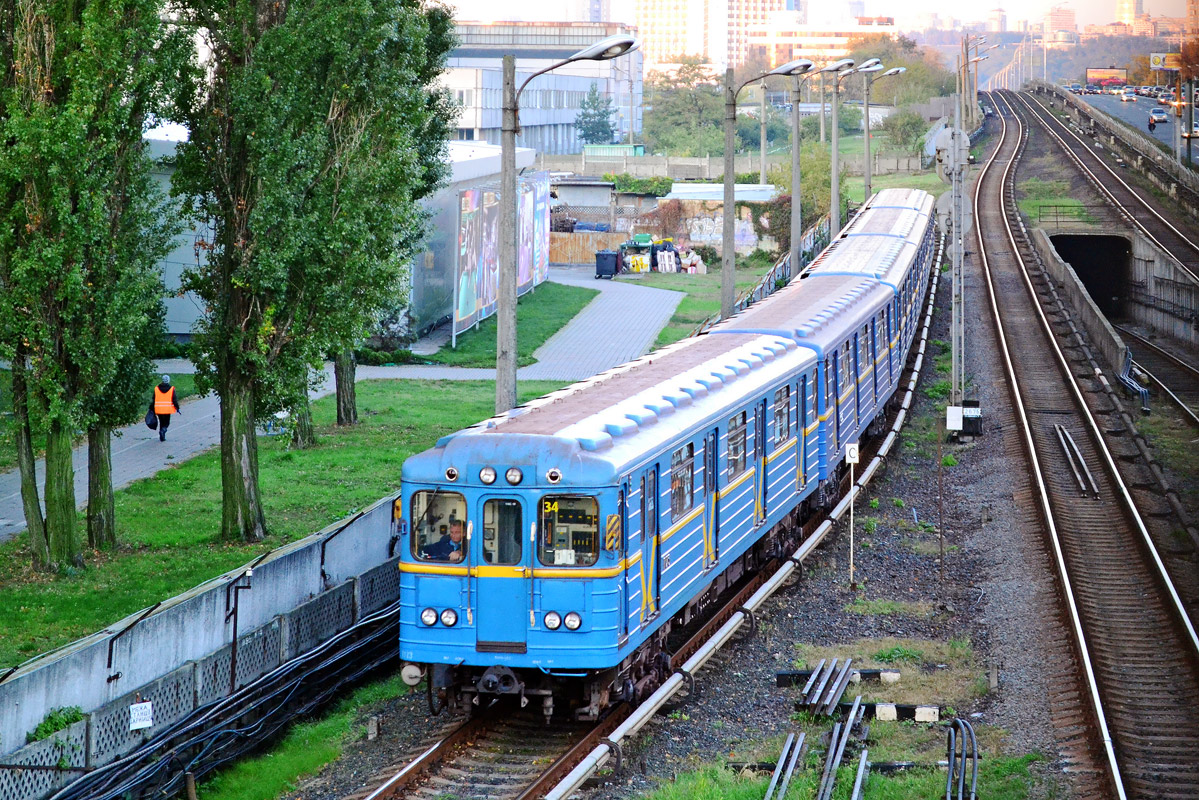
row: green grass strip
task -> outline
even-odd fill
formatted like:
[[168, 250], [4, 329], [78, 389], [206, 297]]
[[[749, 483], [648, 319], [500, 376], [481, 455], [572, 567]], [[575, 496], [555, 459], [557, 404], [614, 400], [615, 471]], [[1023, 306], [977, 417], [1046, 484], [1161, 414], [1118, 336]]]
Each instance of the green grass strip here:
[[[175, 595], [249, 561], [266, 551], [311, 534], [398, 489], [403, 459], [432, 445], [436, 439], [494, 414], [494, 381], [363, 381], [356, 386], [360, 424], [346, 429], [335, 426], [335, 398], [330, 396], [314, 403], [313, 413], [319, 439], [315, 449], [290, 451], [284, 438], [259, 438], [260, 482], [270, 536], [262, 543], [250, 545], [221, 540], [221, 484], [219, 452], [212, 450], [116, 492], [117, 551], [85, 553], [86, 567], [59, 576], [33, 573], [25, 534], [0, 546], [0, 668], [14, 665], [102, 628], [138, 610]], [[519, 399], [528, 400], [560, 387], [556, 382], [520, 382]]]
[[[871, 181], [872, 193], [891, 188], [900, 188], [926, 191], [935, 197], [949, 190], [949, 186], [940, 179], [935, 172], [924, 172], [915, 174], [896, 173], [877, 175], [872, 176]], [[848, 179], [848, 186], [847, 195], [853, 203], [863, 203], [864, 187], [864, 178], [855, 176]]]
[[371, 709], [410, 691], [397, 675], [358, 688], [318, 719], [292, 725], [277, 743], [264, 753], [241, 760], [217, 773], [203, 784], [197, 794], [205, 800], [270, 800], [297, 789], [302, 780], [315, 774], [339, 757], [347, 745], [362, 739], [365, 734], [364, 715]]
[[[535, 363], [533, 353], [546, 341], [573, 319], [599, 292], [594, 289], [547, 282], [519, 298], [517, 307], [518, 349], [518, 365], [523, 366]], [[458, 367], [473, 367], [492, 368], [496, 367], [496, 350], [497, 320], [494, 314], [477, 327], [458, 335], [456, 348], [444, 347], [435, 354], [424, 358], [429, 362]]]

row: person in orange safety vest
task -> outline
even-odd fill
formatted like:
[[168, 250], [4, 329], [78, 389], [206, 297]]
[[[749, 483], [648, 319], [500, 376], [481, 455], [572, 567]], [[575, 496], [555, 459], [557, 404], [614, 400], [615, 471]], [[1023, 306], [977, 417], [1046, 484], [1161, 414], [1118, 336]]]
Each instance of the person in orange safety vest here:
[[164, 374], [160, 384], [154, 387], [153, 392], [152, 408], [158, 419], [160, 441], [165, 441], [166, 431], [170, 424], [171, 415], [181, 411], [176, 395], [175, 389], [171, 384], [169, 375]]

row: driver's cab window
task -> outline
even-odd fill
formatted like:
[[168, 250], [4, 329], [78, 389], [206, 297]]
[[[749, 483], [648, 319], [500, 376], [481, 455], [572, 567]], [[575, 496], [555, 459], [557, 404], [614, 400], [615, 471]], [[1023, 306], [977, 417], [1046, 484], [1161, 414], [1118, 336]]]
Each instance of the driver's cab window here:
[[419, 560], [445, 562], [461, 562], [466, 556], [466, 505], [463, 495], [454, 492], [420, 491], [413, 494], [411, 525], [411, 553]]
[[600, 548], [598, 504], [594, 497], [544, 496], [539, 507], [538, 532], [538, 549], [540, 562], [547, 566], [591, 566], [597, 561]]

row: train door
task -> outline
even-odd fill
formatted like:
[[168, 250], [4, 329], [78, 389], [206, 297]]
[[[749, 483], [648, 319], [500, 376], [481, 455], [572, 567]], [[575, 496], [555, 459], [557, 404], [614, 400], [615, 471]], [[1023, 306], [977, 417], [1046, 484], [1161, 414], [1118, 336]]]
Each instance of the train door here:
[[839, 351], [834, 351], [833, 358], [831, 384], [831, 405], [834, 422], [833, 429], [835, 433], [834, 447], [830, 452], [830, 464], [832, 455], [836, 453], [843, 438], [842, 429], [841, 400], [842, 386], [842, 375], [841, 359]]
[[754, 450], [755, 456], [755, 476], [757, 484], [755, 511], [755, 525], [760, 525], [765, 521], [767, 513], [767, 495], [768, 483], [766, 453], [767, 429], [767, 402], [764, 398], [755, 408]]
[[798, 462], [797, 467], [797, 491], [801, 491], [807, 482], [807, 415], [809, 406], [808, 389], [808, 375], [803, 374], [797, 386], [798, 391], [797, 402], [797, 432], [798, 440], [796, 450]]
[[659, 556], [658, 467], [654, 464], [644, 474], [641, 481], [642, 539], [641, 577], [642, 583], [642, 623], [658, 614], [660, 606], [660, 560]]
[[870, 324], [870, 348], [869, 357], [871, 366], [872, 384], [872, 395], [873, 403], [877, 411], [879, 395], [878, 384], [878, 366], [877, 362], [878, 336], [879, 335], [877, 322], [877, 318], [872, 317]]
[[704, 555], [703, 564], [705, 570], [716, 564], [719, 554], [719, 503], [717, 478], [718, 474], [718, 430], [711, 430], [704, 439], [704, 468], [705, 514], [703, 527], [704, 537]]
[[626, 478], [623, 482], [619, 491], [618, 504], [621, 525], [620, 534], [619, 558], [621, 563], [626, 571], [623, 579], [625, 586], [625, 590], [620, 592], [620, 645], [627, 640], [629, 630], [628, 626], [629, 614], [628, 602], [629, 598], [627, 571], [628, 540], [629, 528], [628, 498], [630, 497], [630, 481]]
[[893, 323], [893, 304], [888, 304], [886, 308], [886, 333], [887, 353], [888, 375], [888, 386], [895, 386], [894, 362]]
[[527, 567], [528, 557], [523, 546], [525, 525], [522, 504], [516, 499], [497, 497], [483, 500], [480, 527], [472, 526], [467, 567], [474, 578], [477, 640], [476, 649], [481, 652], [525, 653], [526, 648], [527, 619], [532, 608], [531, 571]]
[[860, 427], [861, 421], [861, 360], [859, 356], [861, 343], [859, 334], [855, 332], [853, 338], [853, 345], [851, 367], [852, 371], [849, 376], [849, 379], [852, 383], [854, 387], [855, 411], [854, 426], [855, 430]]

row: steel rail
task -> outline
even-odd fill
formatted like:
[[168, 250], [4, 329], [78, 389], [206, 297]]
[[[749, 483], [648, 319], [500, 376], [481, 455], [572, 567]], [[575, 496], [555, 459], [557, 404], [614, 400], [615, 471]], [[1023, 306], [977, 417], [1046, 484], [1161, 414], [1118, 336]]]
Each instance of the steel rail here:
[[1189, 373], [1199, 380], [1199, 368], [1180, 358], [1174, 354], [1124, 326], [1113, 324], [1113, 327], [1117, 329], [1122, 335], [1127, 335], [1145, 345], [1156, 353], [1169, 360], [1181, 369]]
[[[973, 199], [975, 233], [993, 318], [998, 334], [997, 339], [1016, 414], [1020, 423], [1020, 434], [1031, 462], [1040, 510], [1048, 528], [1059, 575], [1065, 589], [1066, 606], [1073, 634], [1084, 670], [1092, 708], [1099, 727], [1099, 734], [1105, 754], [1113, 787], [1121, 800], [1126, 797], [1102, 701], [1099, 695], [1096, 676], [1058, 535], [1043, 468], [1038, 453], [1007, 340], [1007, 335], [999, 310], [996, 293], [982, 231], [980, 213], [982, 189], [987, 175], [998, 158], [1009, 133], [1005, 114], [997, 113], [1001, 126], [1000, 141], [991, 159], [987, 161], [976, 180]], [[1018, 141], [1011, 158], [1003, 167], [999, 182], [999, 201], [1004, 208], [1004, 190], [1013, 167], [1018, 160], [1019, 140], [1024, 135], [1023, 126], [1016, 116]], [[1018, 251], [1004, 212], [1005, 228], [1014, 251]], [[1034, 305], [1039, 306], [1034, 293]]]
[[615, 747], [624, 739], [637, 733], [686, 682], [717, 652], [727, 643], [758, 608], [782, 586], [787, 579], [824, 539], [847, 511], [850, 504], [881, 466], [897, 439], [911, 406], [919, 378], [933, 314], [944, 248], [943, 239], [931, 268], [931, 285], [910, 378], [891, 429], [874, 457], [828, 516], [790, 557], [783, 561], [781, 566], [726, 623], [675, 672], [602, 743], [597, 746], [565, 777], [545, 795], [546, 800], [564, 800], [580, 789], [589, 777], [612, 757]]
[[[1035, 317], [1049, 342], [1048, 352], [1068, 386], [1070, 395], [1090, 434], [1090, 442], [1094, 447], [1115, 490], [1114, 498], [1145, 547], [1147, 569], [1152, 564], [1147, 577], [1158, 584], [1169, 598], [1164, 612], [1184, 633], [1183, 638], [1189, 659], [1199, 653], [1199, 639], [1131, 495], [1130, 491], [1122, 478], [1100, 428], [1089, 408], [1070, 366], [1061, 350], [1032, 283], [1029, 265], [1024, 259], [1014, 233], [1006, 196], [1012, 185], [1011, 174], [1021, 149], [1025, 130], [1014, 103], [998, 95], [1020, 130], [1016, 152], [1005, 168], [999, 187], [998, 198], [1002, 203], [1001, 216], [1014, 261], [1036, 312]], [[1034, 463], [1041, 504], [1049, 531], [1070, 613], [1077, 636], [1083, 631], [1073, 583], [1065, 571], [1063, 548], [1039, 456], [1031, 448], [1029, 457]], [[1100, 698], [1088, 640], [1084, 636], [1078, 642], [1108, 760], [1120, 797], [1125, 795], [1124, 781], [1117, 765], [1107, 716]], [[1007, 335], [1000, 320], [990, 266], [985, 247], [980, 247], [993, 308], [1017, 407], [1022, 421], [1026, 446], [1033, 447], [1033, 437], [1019, 383], [1012, 368], [1007, 348]], [[1008, 124], [1004, 116], [1000, 116], [1006, 137]], [[981, 198], [981, 177], [975, 200]], [[979, 243], [984, 242], [978, 226]]]
[[[1034, 104], [1020, 92], [1017, 97], [1035, 116], [1049, 134], [1061, 144], [1062, 148], [1081, 170], [1092, 177], [1094, 186], [1118, 209], [1125, 207], [1104, 184], [1093, 170], [1087, 167], [1073, 150], [1044, 120], [1042, 114], [1049, 114], [1037, 100]], [[1112, 179], [1123, 187], [1154, 217], [1199, 254], [1199, 245], [1180, 230], [1154, 208], [1131, 186], [1101, 159], [1096, 156], [1095, 160], [1104, 168]], [[1135, 214], [1128, 215], [1130, 222], [1167, 254], [1175, 263], [1182, 270], [1198, 283], [1199, 275], [1186, 265], [1142, 223]], [[1059, 122], [1062, 128], [1092, 155], [1090, 147], [1078, 134]]]
[[1181, 398], [1172, 391], [1161, 379], [1144, 365], [1134, 360], [1133, 365], [1142, 372], [1166, 394], [1179, 408], [1193, 425], [1199, 426], [1199, 415]]
[[[1003, 217], [1008, 240], [1021, 270], [1021, 275], [1042, 326], [1052, 346], [1051, 350], [1054, 355], [1077, 407], [1084, 419], [1111, 478], [1119, 490], [1119, 495], [1158, 571], [1157, 576], [1168, 591], [1175, 611], [1188, 634], [1193, 652], [1199, 656], [1199, 637], [1172, 582], [1133, 498], [1119, 470], [1101, 429], [1085, 400], [1072, 371], [1057, 341], [1051, 325], [1042, 308], [1031, 280], [1027, 265], [1022, 258], [1006, 212]], [[1005, 172], [1003, 185], [1007, 185], [1010, 172], [1015, 163], [1014, 158]], [[980, 232], [978, 218], [976, 213], [976, 232]], [[1009, 106], [1015, 118], [1015, 109]], [[1008, 98], [1002, 97], [1006, 105]], [[980, 253], [986, 249], [980, 246]], [[980, 234], [978, 241], [983, 242]]]

